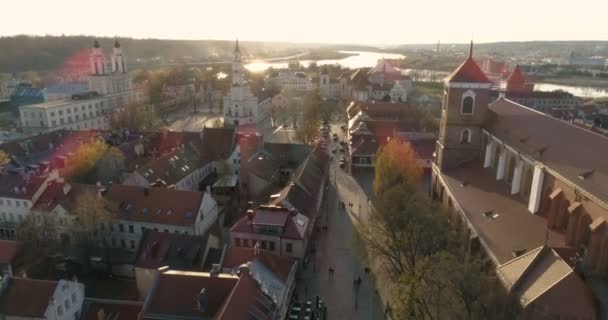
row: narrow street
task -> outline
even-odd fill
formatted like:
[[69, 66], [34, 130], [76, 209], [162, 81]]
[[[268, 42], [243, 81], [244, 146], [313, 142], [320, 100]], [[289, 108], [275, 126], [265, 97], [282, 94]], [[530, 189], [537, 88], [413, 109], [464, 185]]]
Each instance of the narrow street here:
[[[330, 185], [326, 199], [327, 215], [320, 217], [319, 225], [328, 227], [327, 231], [316, 232], [314, 242], [316, 249], [314, 257], [308, 264], [297, 284], [298, 296], [301, 300], [306, 297], [312, 300], [318, 295], [328, 306], [328, 319], [383, 319], [383, 307], [376, 290], [375, 282], [371, 275], [366, 275], [364, 271], [365, 267], [356, 255], [353, 245], [353, 215], [340, 207], [339, 199], [332, 181]], [[354, 282], [359, 276], [362, 281], [356, 298], [355, 294]], [[339, 187], [346, 191], [346, 195], [350, 197], [350, 192], [346, 190], [348, 182]], [[338, 180], [344, 183], [342, 174], [338, 174]], [[334, 274], [330, 277], [329, 268], [334, 268]], [[335, 171], [332, 168], [332, 178]]]

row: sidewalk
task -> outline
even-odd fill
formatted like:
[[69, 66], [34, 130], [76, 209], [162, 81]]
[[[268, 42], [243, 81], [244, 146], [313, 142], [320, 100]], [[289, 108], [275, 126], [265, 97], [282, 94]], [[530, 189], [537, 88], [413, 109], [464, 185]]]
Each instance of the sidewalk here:
[[[352, 223], [350, 215], [344, 210], [339, 207], [339, 202], [335, 189], [331, 185], [327, 196], [328, 206], [328, 216], [319, 217], [320, 225], [325, 225], [327, 220], [328, 232], [316, 232], [313, 239], [316, 250], [314, 258], [308, 264], [297, 283], [298, 297], [303, 300], [307, 297], [312, 300], [318, 295], [328, 305], [328, 319], [383, 319], [383, 306], [370, 277], [365, 275], [363, 266], [355, 254], [352, 247]], [[357, 307], [355, 310], [355, 293], [353, 281], [360, 276], [362, 280], [357, 299]], [[334, 274], [330, 277], [328, 268], [334, 268]]]

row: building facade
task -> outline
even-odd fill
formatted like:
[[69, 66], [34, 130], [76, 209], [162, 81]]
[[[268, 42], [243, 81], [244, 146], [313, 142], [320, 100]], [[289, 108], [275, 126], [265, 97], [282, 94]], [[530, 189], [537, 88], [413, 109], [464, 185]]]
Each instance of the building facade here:
[[53, 131], [64, 129], [77, 130], [108, 129], [111, 114], [122, 110], [128, 104], [142, 99], [140, 90], [135, 90], [128, 72], [126, 59], [118, 42], [116, 41], [109, 61], [105, 56], [97, 41], [95, 41], [90, 56], [90, 74], [88, 78], [88, 91], [86, 92], [72, 94], [66, 99], [47, 101], [35, 104], [21, 106], [19, 110], [21, 123], [24, 130], [30, 133], [37, 133]]
[[[467, 255], [481, 254], [503, 272], [500, 277], [508, 291], [517, 295], [524, 311], [533, 313], [540, 310], [554, 316], [579, 318], [578, 310], [586, 310], [584, 319], [595, 319], [588, 300], [557, 301], [546, 297], [564, 286], [571, 286], [570, 295], [585, 296], [588, 289], [580, 277], [557, 277], [548, 269], [536, 280], [524, 280], [537, 287], [543, 287], [541, 295], [534, 295], [534, 303], [528, 299], [530, 293], [520, 286], [504, 282], [510, 278], [519, 283], [523, 273], [513, 275], [511, 266], [522, 263], [535, 264], [533, 257], [542, 253], [546, 259], [565, 265], [564, 260], [574, 269], [585, 274], [605, 274], [608, 270], [607, 228], [608, 208], [606, 200], [605, 166], [601, 164], [607, 155], [595, 153], [608, 147], [607, 139], [504, 98], [490, 103], [489, 96], [491, 83], [472, 59], [472, 48], [467, 60], [446, 79], [439, 135], [433, 167], [432, 196], [443, 204], [452, 218], [460, 224], [467, 240]], [[545, 246], [559, 252], [570, 252], [568, 260], [541, 248]], [[524, 259], [515, 259], [528, 253], [535, 253]]]
[[70, 320], [79, 319], [81, 312], [85, 294], [84, 285], [78, 282], [65, 280], [53, 281], [39, 280], [11, 277], [3, 277], [0, 281], [0, 315], [3, 319], [10, 320], [37, 320], [41, 319], [56, 320]]
[[232, 64], [232, 73], [231, 86], [229, 92], [224, 98], [223, 102], [224, 126], [236, 126], [248, 124], [254, 124], [262, 120], [264, 117], [261, 104], [265, 104], [270, 102], [270, 100], [259, 102], [258, 97], [253, 94], [249, 85], [245, 78], [245, 70], [238, 42], [237, 39], [234, 52], [234, 58]]
[[309, 219], [305, 216], [294, 209], [289, 209], [277, 206], [270, 206], [264, 205], [247, 211], [247, 216], [237, 221], [230, 231], [230, 245], [236, 247], [241, 247], [252, 248], [256, 246], [273, 254], [299, 259], [304, 259], [306, 253], [309, 230]]

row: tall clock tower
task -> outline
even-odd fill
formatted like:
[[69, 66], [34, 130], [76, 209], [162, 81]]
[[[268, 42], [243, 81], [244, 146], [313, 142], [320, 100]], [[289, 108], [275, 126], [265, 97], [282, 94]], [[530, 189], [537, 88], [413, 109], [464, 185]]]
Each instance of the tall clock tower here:
[[439, 129], [439, 136], [436, 148], [436, 163], [441, 170], [453, 168], [478, 157], [480, 153], [482, 130], [482, 126], [488, 117], [489, 94], [492, 83], [479, 67], [473, 59], [473, 43], [471, 42], [468, 58], [451, 74], [445, 79], [442, 111]]

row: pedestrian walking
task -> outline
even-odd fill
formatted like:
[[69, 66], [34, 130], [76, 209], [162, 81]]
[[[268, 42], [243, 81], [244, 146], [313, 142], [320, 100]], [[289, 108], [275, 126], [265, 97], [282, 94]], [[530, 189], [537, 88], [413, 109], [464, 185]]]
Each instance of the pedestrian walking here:
[[365, 267], [364, 270], [365, 274], [368, 275], [369, 275], [370, 271], [370, 268], [369, 267]]

